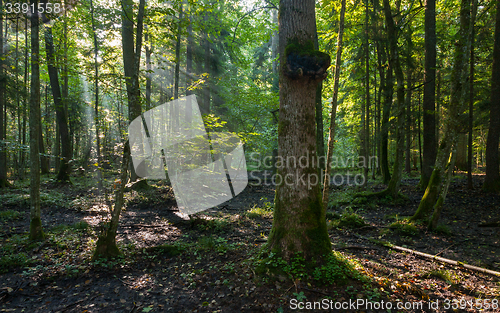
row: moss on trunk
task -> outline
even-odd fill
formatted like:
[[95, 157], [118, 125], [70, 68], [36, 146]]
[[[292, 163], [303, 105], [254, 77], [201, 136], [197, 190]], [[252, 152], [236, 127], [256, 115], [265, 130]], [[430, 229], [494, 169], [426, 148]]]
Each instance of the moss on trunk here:
[[29, 239], [32, 240], [36, 241], [37, 240], [41, 240], [45, 238], [45, 235], [42, 228], [42, 225], [40, 217], [35, 217], [30, 220], [30, 230]]
[[423, 197], [416, 212], [409, 220], [416, 220], [423, 219], [427, 217], [431, 211], [438, 197], [441, 187], [441, 180], [442, 182], [441, 174], [441, 170], [437, 168], [433, 170], [430, 180]]
[[97, 242], [95, 251], [92, 260], [95, 260], [99, 258], [111, 258], [116, 257], [122, 254], [116, 244], [116, 231], [110, 230], [104, 232], [102, 236], [100, 236]]

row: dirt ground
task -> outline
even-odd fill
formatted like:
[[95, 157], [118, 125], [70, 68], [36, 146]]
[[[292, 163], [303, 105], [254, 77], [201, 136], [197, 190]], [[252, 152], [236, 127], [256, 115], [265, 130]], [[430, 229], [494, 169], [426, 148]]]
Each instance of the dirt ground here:
[[[455, 176], [442, 216], [440, 232], [429, 232], [424, 225], [398, 228], [396, 224], [414, 213], [423, 194], [417, 188], [418, 179], [404, 179], [401, 192], [409, 199], [393, 205], [390, 201], [358, 200], [346, 199], [334, 202], [328, 210], [329, 223], [347, 212], [362, 216], [366, 224], [360, 227], [336, 226], [329, 230], [333, 248], [357, 266], [370, 282], [351, 281], [348, 285], [317, 286], [286, 278], [273, 280], [258, 275], [253, 265], [259, 249], [266, 240], [272, 225], [271, 205], [275, 188], [271, 185], [250, 185], [237, 197], [219, 207], [198, 214], [191, 220], [177, 211], [172, 191], [168, 185], [157, 182], [151, 190], [126, 192], [127, 206], [122, 215], [117, 239], [125, 257], [109, 261], [102, 260], [90, 261], [98, 232], [107, 214], [102, 198], [93, 194], [87, 184], [59, 187], [45, 181], [43, 188], [49, 200], [43, 205], [42, 222], [48, 236], [45, 241], [34, 244], [27, 242], [29, 207], [26, 201], [2, 204], [0, 211], [19, 211], [15, 218], [0, 219], [0, 256], [4, 262], [9, 255], [22, 255], [24, 259], [6, 264], [0, 277], [0, 312], [312, 312], [307, 307], [315, 302], [332, 312], [477, 312], [489, 305], [485, 312], [500, 312], [500, 278], [391, 249], [366, 238], [384, 241], [400, 246], [496, 271], [500, 271], [500, 227], [478, 227], [480, 223], [500, 219], [500, 196], [481, 193], [482, 176], [476, 175], [474, 179], [474, 190], [467, 190], [464, 176]], [[26, 188], [0, 191], [0, 196], [26, 193]], [[371, 304], [353, 309], [352, 302], [369, 300]], [[334, 190], [338, 194], [349, 194], [349, 187], [341, 186]], [[55, 189], [62, 199], [49, 196]], [[373, 185], [374, 190], [382, 189], [383, 185]], [[165, 244], [174, 245], [175, 249], [165, 248]], [[306, 307], [299, 309], [300, 303]]]

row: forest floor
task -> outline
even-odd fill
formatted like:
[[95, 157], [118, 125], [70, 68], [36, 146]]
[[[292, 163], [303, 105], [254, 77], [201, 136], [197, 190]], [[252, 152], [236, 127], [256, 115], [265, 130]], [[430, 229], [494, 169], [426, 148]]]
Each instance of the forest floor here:
[[[27, 238], [29, 219], [28, 188], [19, 183], [19, 188], [0, 191], [0, 312], [292, 312], [297, 311], [370, 312], [479, 312], [482, 305], [484, 312], [500, 312], [500, 278], [388, 248], [368, 238], [376, 239], [430, 254], [493, 270], [500, 270], [500, 227], [477, 227], [480, 223], [500, 219], [500, 196], [481, 193], [482, 175], [474, 175], [474, 190], [467, 190], [465, 176], [458, 175], [453, 178], [438, 232], [429, 232], [423, 224], [409, 223], [405, 218], [414, 214], [422, 195], [417, 186], [418, 178], [404, 178], [401, 191], [407, 198], [402, 200], [354, 198], [354, 187], [341, 186], [334, 190], [327, 215], [333, 248], [362, 273], [364, 280], [351, 279], [347, 285], [337, 284], [327, 286], [304, 284], [297, 277], [273, 279], [255, 273], [254, 263], [259, 257], [259, 249], [265, 242], [272, 226], [272, 203], [275, 189], [268, 185], [249, 185], [244, 192], [220, 207], [199, 213], [191, 220], [178, 213], [172, 191], [166, 183], [150, 182], [151, 189], [139, 191], [129, 190], [126, 194], [127, 205], [122, 215], [117, 239], [124, 256], [110, 261], [91, 259], [99, 229], [109, 213], [102, 196], [97, 196], [95, 180], [75, 176], [71, 186], [58, 186], [45, 176], [42, 185], [42, 223], [48, 239], [32, 244]], [[384, 185], [372, 183], [371, 190], [381, 190]], [[323, 310], [310, 310], [307, 305], [319, 305]], [[304, 310], [293, 310], [303, 304]]]

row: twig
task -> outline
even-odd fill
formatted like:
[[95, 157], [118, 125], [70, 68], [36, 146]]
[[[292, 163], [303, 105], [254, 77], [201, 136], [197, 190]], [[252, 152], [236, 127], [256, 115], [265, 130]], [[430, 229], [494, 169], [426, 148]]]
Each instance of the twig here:
[[308, 291], [317, 293], [327, 296], [332, 296], [332, 295], [318, 290], [310, 289], [305, 287], [301, 287], [301, 289]]
[[128, 282], [121, 280], [123, 279], [117, 279], [120, 281], [125, 284], [131, 286], [135, 286], [131, 283], [128, 283]]

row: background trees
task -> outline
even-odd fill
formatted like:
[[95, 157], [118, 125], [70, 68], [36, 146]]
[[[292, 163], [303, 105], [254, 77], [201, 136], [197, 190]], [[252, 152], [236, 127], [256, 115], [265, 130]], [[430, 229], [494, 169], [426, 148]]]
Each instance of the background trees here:
[[[1, 19], [0, 116], [0, 185], [17, 184], [24, 179], [25, 173], [36, 174], [37, 163], [46, 164], [44, 171], [57, 172], [60, 180], [67, 180], [65, 166], [71, 165], [85, 176], [92, 177], [102, 170], [115, 174], [120, 168], [128, 121], [148, 109], [183, 95], [196, 94], [202, 107], [208, 128], [220, 128], [237, 133], [244, 141], [250, 168], [256, 168], [262, 159], [278, 149], [278, 137], [290, 112], [277, 112], [281, 100], [299, 99], [308, 92], [304, 89], [288, 98], [294, 91], [278, 85], [278, 73], [283, 70], [283, 53], [278, 53], [278, 2], [225, 0], [189, 1], [176, 0], [167, 4], [160, 1], [120, 1], [96, 2], [85, 1], [64, 14], [52, 17], [51, 27], [41, 26], [44, 35], [36, 39], [41, 51], [29, 39], [37, 35], [26, 16], [4, 12]], [[478, 18], [473, 26], [475, 37], [474, 60], [461, 59], [461, 68], [474, 68], [474, 79], [468, 78], [469, 71], [458, 69], [455, 45], [461, 31], [461, 16], [453, 9], [459, 1], [443, 2], [426, 1], [425, 6], [413, 1], [374, 1], [352, 4], [346, 11], [342, 61], [338, 84], [335, 143], [332, 152], [335, 170], [361, 172], [358, 158], [376, 156], [376, 161], [365, 165], [372, 168], [372, 177], [390, 185], [390, 194], [396, 197], [400, 180], [421, 175], [421, 188], [427, 187], [435, 156], [433, 151], [438, 140], [448, 141], [447, 117], [458, 114], [456, 156], [465, 156], [465, 135], [470, 132], [472, 171], [487, 171], [485, 189], [495, 191], [498, 169], [495, 159], [498, 149], [495, 101], [496, 53], [492, 31], [496, 25], [497, 3], [480, 3], [476, 6]], [[320, 51], [333, 55], [337, 45], [341, 3], [318, 1], [315, 5], [316, 26], [303, 25]], [[334, 96], [334, 78], [331, 74], [322, 83], [322, 94], [316, 96], [315, 120], [316, 147], [322, 147], [328, 138], [329, 114]], [[473, 80], [472, 109], [455, 107], [457, 83], [462, 85], [460, 99], [466, 99]], [[114, 177], [103, 175], [103, 188], [109, 188], [114, 182]], [[28, 103], [41, 106], [40, 117], [36, 117], [37, 110], [28, 110]], [[26, 161], [28, 148], [34, 153], [30, 162]], [[296, 152], [282, 146], [281, 154]], [[460, 126], [472, 124], [472, 131]], [[254, 152], [260, 155], [260, 159], [249, 155]], [[407, 174], [400, 174], [404, 163]], [[310, 131], [306, 126], [300, 136]], [[37, 65], [40, 79], [37, 84]], [[461, 116], [473, 111], [473, 115]]]

